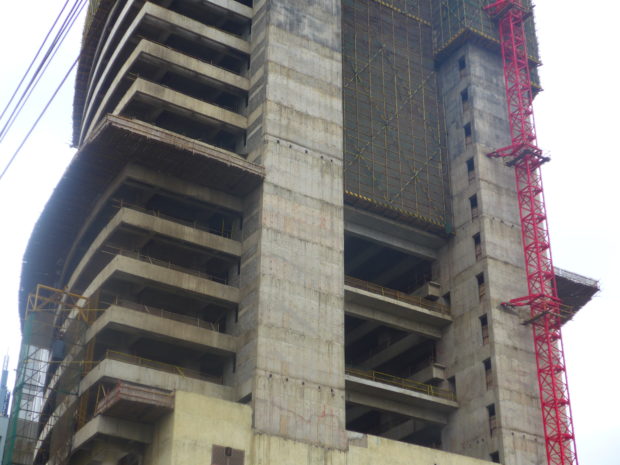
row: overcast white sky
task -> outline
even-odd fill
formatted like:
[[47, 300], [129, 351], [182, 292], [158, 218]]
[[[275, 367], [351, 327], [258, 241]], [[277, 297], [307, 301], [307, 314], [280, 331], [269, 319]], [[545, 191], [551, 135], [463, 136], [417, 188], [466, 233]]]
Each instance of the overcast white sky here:
[[[581, 465], [618, 465], [620, 458], [620, 404], [617, 393], [620, 382], [620, 369], [616, 361], [619, 353], [615, 339], [620, 331], [618, 272], [620, 253], [617, 236], [620, 175], [620, 145], [616, 139], [619, 123], [620, 94], [617, 90], [620, 68], [618, 58], [620, 3], [614, 1], [538, 0], [536, 14], [543, 67], [540, 71], [544, 90], [536, 100], [536, 118], [540, 145], [553, 159], [544, 169], [545, 190], [555, 262], [557, 266], [600, 280], [602, 291], [564, 330], [564, 341], [579, 456]], [[35, 221], [73, 154], [70, 144], [73, 77], [71, 78], [0, 185], [0, 355], [10, 348], [12, 365], [17, 361], [19, 324], [17, 318], [17, 297], [22, 256]], [[1, 1], [0, 9], [0, 109], [5, 104], [65, 0]], [[77, 54], [81, 37], [81, 22], [74, 29], [20, 119], [0, 148], [0, 168], [4, 166]]]

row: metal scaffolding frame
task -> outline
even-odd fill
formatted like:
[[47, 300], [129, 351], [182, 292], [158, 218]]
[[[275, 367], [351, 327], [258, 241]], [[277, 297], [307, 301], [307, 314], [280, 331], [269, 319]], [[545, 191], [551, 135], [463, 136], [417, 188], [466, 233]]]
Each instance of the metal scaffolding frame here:
[[87, 357], [91, 351], [84, 344], [86, 328], [94, 315], [89, 299], [71, 292], [38, 284], [35, 292], [29, 295], [25, 314], [22, 324], [22, 342], [5, 449], [2, 465], [44, 463], [51, 459], [58, 464], [63, 463], [70, 451], [72, 433], [79, 418], [78, 388], [80, 380], [92, 365], [92, 360]]
[[343, 0], [343, 62], [344, 124], [344, 177], [345, 199], [349, 202], [363, 201], [380, 213], [399, 216], [438, 230], [449, 229], [448, 188], [445, 133], [432, 47], [430, 2], [379, 1], [373, 0], [359, 1]]

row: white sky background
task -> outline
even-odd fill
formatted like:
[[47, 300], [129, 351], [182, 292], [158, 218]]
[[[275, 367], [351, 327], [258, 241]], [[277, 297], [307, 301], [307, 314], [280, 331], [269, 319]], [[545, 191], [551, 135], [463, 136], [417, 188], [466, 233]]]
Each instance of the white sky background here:
[[[610, 1], [538, 0], [536, 15], [543, 68], [539, 69], [544, 90], [536, 99], [536, 118], [540, 147], [553, 158], [544, 168], [545, 189], [555, 265], [600, 280], [602, 291], [563, 331], [579, 458], [582, 465], [617, 465], [620, 457], [620, 403], [617, 395], [620, 384], [620, 368], [615, 360], [619, 353], [615, 339], [620, 331], [618, 272], [620, 264], [619, 227], [620, 146], [618, 142], [620, 97], [617, 89], [620, 73], [617, 19], [620, 15], [620, 3]], [[7, 174], [0, 182], [0, 356], [10, 347], [12, 369], [16, 363], [19, 349], [18, 294], [22, 256], [36, 219], [72, 156], [71, 141], [72, 94], [74, 80], [72, 76]], [[4, 106], [65, 0], [24, 1], [5, 1], [0, 4], [0, 109]], [[68, 37], [22, 115], [0, 147], [0, 170], [4, 166], [78, 53], [81, 37], [81, 20]]]

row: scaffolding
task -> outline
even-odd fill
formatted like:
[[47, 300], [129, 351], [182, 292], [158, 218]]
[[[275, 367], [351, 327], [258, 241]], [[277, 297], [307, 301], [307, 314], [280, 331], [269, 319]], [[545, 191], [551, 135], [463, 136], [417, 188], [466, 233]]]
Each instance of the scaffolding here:
[[431, 6], [430, 1], [376, 0], [357, 1], [344, 0], [342, 6], [344, 129], [344, 178], [345, 200], [349, 203], [361, 203], [367, 208], [388, 216], [411, 221], [438, 231], [449, 230], [448, 188], [445, 133], [434, 63], [432, 41]]
[[[432, 2], [433, 44], [435, 57], [440, 61], [449, 54], [467, 41], [477, 42], [499, 51], [500, 43], [496, 25], [483, 8], [489, 2], [485, 0], [442, 0]], [[540, 84], [536, 66], [540, 64], [533, 16], [529, 16], [524, 23], [527, 45], [529, 55], [532, 86], [536, 89], [540, 89]], [[524, 0], [523, 4], [529, 9], [532, 5], [531, 0]]]
[[79, 382], [92, 366], [92, 344], [84, 344], [86, 328], [95, 316], [91, 308], [89, 299], [80, 295], [38, 284], [35, 292], [29, 296], [22, 326], [22, 340], [16, 380], [3, 460], [2, 465], [28, 465], [38, 463], [63, 464], [70, 453], [72, 433], [80, 419], [83, 401], [78, 397]]

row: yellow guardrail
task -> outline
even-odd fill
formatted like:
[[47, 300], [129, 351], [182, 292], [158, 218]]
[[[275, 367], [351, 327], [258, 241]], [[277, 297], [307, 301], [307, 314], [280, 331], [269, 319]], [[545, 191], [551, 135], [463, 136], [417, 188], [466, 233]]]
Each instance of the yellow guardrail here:
[[221, 377], [210, 376], [204, 375], [200, 372], [175, 365], [157, 361], [121, 352], [111, 350], [107, 350], [105, 358], [119, 361], [167, 372], [185, 377], [193, 378], [222, 384], [222, 380]]
[[450, 315], [450, 310], [447, 306], [430, 301], [417, 296], [413, 296], [393, 289], [388, 288], [355, 278], [349, 276], [345, 276], [345, 284], [355, 288], [363, 290], [407, 303], [418, 306], [447, 315]]
[[345, 373], [349, 375], [399, 387], [409, 390], [426, 394], [432, 396], [454, 401], [456, 401], [456, 397], [455, 393], [449, 390], [441, 389], [431, 385], [392, 375], [375, 371], [368, 371], [351, 368], [346, 368]]

